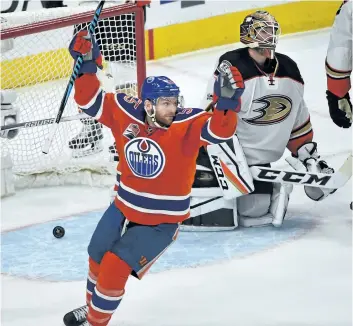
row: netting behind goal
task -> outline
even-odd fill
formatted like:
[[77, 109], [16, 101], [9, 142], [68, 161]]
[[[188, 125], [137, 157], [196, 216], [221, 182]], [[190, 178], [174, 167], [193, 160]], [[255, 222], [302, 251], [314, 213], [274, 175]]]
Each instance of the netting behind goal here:
[[[94, 7], [79, 7], [77, 8], [67, 8], [47, 9], [35, 12], [26, 12], [6, 14], [1, 15], [1, 56], [1, 93], [16, 92], [16, 99], [13, 105], [19, 109], [19, 123], [55, 117], [72, 71], [73, 61], [67, 49], [74, 33], [82, 29], [87, 29], [93, 15]], [[18, 135], [12, 140], [1, 138], [2, 156], [10, 154], [14, 166], [13, 171], [22, 186], [33, 186], [32, 182], [38, 182], [40, 186], [67, 183], [92, 183], [92, 176], [113, 175], [116, 163], [112, 162], [109, 147], [115, 144], [110, 131], [95, 121], [78, 119], [70, 122], [62, 122], [47, 156], [42, 153], [42, 146], [50, 130], [50, 125], [19, 129]], [[99, 74], [103, 87], [110, 92], [118, 90], [137, 96], [139, 88], [145, 76], [144, 29], [143, 9], [135, 5], [127, 4], [104, 9], [95, 32], [95, 36], [104, 58], [104, 70]], [[79, 112], [72, 93], [64, 112], [64, 116], [76, 116]], [[82, 172], [86, 176], [82, 179]]]

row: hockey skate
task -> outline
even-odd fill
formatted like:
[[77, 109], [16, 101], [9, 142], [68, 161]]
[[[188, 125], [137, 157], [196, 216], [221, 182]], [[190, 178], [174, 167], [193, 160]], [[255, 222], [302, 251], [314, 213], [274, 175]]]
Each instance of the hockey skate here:
[[64, 316], [63, 321], [66, 326], [88, 326], [89, 324], [86, 320], [87, 315], [88, 311], [88, 306], [86, 305], [81, 307], [80, 307], [73, 310], [69, 312]]
[[83, 125], [81, 132], [76, 136], [69, 141], [69, 146], [72, 150], [73, 148], [72, 157], [77, 158], [92, 155], [101, 152], [103, 149], [102, 138], [103, 140], [102, 125], [95, 120], [87, 120], [85, 119], [81, 121]]

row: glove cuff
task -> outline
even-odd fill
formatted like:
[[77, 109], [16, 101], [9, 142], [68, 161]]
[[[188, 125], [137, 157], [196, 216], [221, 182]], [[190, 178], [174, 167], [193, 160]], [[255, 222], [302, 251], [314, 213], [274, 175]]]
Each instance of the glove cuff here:
[[79, 72], [80, 75], [90, 73], [88, 74], [93, 74], [97, 73], [97, 65], [95, 61], [84, 61], [81, 66]]
[[221, 111], [230, 110], [237, 111], [240, 101], [237, 99], [218, 98], [217, 102], [215, 103], [214, 108]]
[[328, 90], [326, 90], [327, 99], [333, 99], [337, 101], [341, 99], [346, 98], [348, 100], [350, 100], [350, 96], [348, 91], [343, 97], [340, 97]]

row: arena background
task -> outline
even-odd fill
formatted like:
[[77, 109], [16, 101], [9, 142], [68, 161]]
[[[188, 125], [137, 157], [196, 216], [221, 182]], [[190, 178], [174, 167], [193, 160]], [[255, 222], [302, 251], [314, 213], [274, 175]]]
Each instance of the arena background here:
[[[239, 26], [244, 17], [256, 8], [270, 11], [277, 19], [281, 25], [282, 34], [296, 33], [329, 27], [333, 22], [335, 13], [342, 1], [240, 1], [236, 0], [230, 1], [168, 1], [153, 1], [147, 11], [145, 38], [146, 59], [151, 60], [158, 59], [192, 51], [239, 42]], [[43, 76], [49, 75], [44, 71], [52, 69], [41, 58], [49, 54], [58, 60], [63, 60], [63, 56], [68, 56], [67, 44], [62, 44], [59, 38], [56, 43], [56, 49], [38, 40], [36, 46], [27, 50], [26, 57], [22, 55], [9, 61], [5, 60], [1, 62], [2, 77], [1, 82], [3, 88], [13, 88], [28, 85], [30, 80], [38, 80]], [[43, 9], [41, 1], [2, 1], [1, 6], [2, 13], [14, 11], [34, 11]], [[78, 6], [78, 1], [63, 1], [66, 6], [74, 8]], [[42, 65], [41, 69], [37, 69], [33, 62], [36, 62], [41, 59]], [[29, 44], [27, 36], [17, 41]], [[67, 77], [71, 72], [71, 65], [66, 70]], [[6, 71], [12, 71], [11, 76], [6, 76]], [[4, 69], [8, 65], [17, 69]], [[56, 77], [51, 74], [51, 79]], [[67, 33], [73, 33], [70, 29]]]

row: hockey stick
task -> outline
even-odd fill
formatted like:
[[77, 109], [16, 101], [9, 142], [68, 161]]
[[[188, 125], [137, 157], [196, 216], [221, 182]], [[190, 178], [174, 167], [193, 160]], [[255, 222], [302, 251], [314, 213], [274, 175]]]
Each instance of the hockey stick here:
[[276, 183], [290, 183], [296, 185], [304, 185], [312, 187], [326, 188], [333, 189], [337, 189], [345, 185], [350, 179], [352, 175], [352, 154], [350, 154], [338, 171], [332, 174], [317, 173], [289, 171], [281, 170], [270, 168], [258, 166], [254, 166], [250, 167], [250, 170], [254, 179], [260, 181]]
[[[252, 179], [266, 182], [279, 183], [288, 183], [296, 185], [306, 185], [311, 187], [315, 187], [333, 189], [337, 189], [343, 186], [348, 182], [352, 175], [352, 154], [350, 154], [342, 166], [334, 174], [315, 173], [307, 172], [303, 166], [304, 170], [290, 171], [282, 170], [259, 166], [251, 166], [249, 172], [242, 167], [242, 162], [246, 162], [245, 158], [241, 159], [243, 153], [238, 151], [236, 155], [226, 143], [207, 146], [207, 150], [211, 164], [223, 194], [226, 199], [232, 199], [250, 193], [254, 190], [252, 183], [247, 178], [248, 172]], [[292, 167], [293, 164], [288, 157], [286, 160]]]
[[[42, 150], [43, 154], [48, 154], [50, 146], [53, 140], [65, 108], [67, 102], [70, 95], [76, 79], [78, 74], [78, 72], [82, 65], [83, 61], [83, 57], [81, 54], [77, 59], [74, 66], [73, 71], [63, 97], [56, 117], [53, 126], [50, 131], [49, 136], [45, 141]], [[103, 8], [105, 1], [100, 1], [98, 6], [95, 11], [94, 16], [90, 24], [89, 29], [89, 35], [93, 35], [94, 30], [97, 25], [99, 17]]]
[[[47, 119], [43, 119], [25, 122], [8, 125], [1, 126], [1, 131], [8, 130], [37, 127], [39, 126], [50, 125], [55, 123], [55, 118], [49, 118]], [[81, 119], [89, 118], [91, 119], [93, 118], [89, 116], [84, 113], [82, 113], [75, 115], [61, 118], [60, 122], [66, 122], [73, 121]]]

